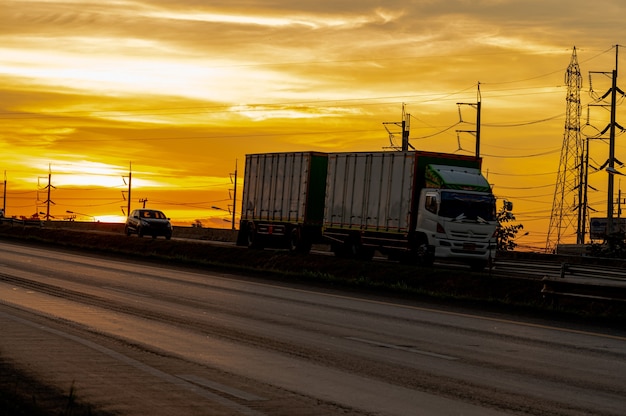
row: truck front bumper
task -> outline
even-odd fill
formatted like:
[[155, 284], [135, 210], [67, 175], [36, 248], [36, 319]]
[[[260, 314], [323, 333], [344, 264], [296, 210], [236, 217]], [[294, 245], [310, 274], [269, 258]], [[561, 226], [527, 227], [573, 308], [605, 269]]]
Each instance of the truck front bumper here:
[[451, 258], [471, 260], [489, 260], [490, 258], [494, 258], [496, 251], [496, 242], [473, 242], [449, 240], [436, 240], [435, 249], [435, 257], [440, 258]]

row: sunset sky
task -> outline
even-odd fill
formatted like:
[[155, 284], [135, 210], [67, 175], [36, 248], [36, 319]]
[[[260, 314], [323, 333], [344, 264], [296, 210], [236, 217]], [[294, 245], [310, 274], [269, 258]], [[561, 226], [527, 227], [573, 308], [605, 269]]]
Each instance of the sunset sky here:
[[[197, 218], [206, 226], [229, 227], [230, 214], [211, 207], [229, 208], [232, 204], [232, 176], [238, 163], [237, 213], [240, 207], [244, 160], [247, 153], [289, 151], [367, 151], [388, 149], [391, 141], [383, 123], [401, 121], [403, 103], [411, 118], [411, 145], [420, 150], [473, 154], [475, 145], [474, 135], [456, 130], [475, 130], [475, 108], [456, 103], [476, 103], [479, 83], [482, 109], [481, 144], [484, 171], [498, 198], [513, 201], [515, 216], [529, 234], [519, 239], [519, 245], [536, 250], [545, 247], [564, 132], [567, 87], [563, 78], [575, 45], [583, 78], [583, 125], [587, 123], [587, 104], [595, 102], [589, 91], [590, 71], [613, 71], [616, 63], [616, 45], [626, 42], [626, 3], [620, 0], [580, 1], [531, 0], [299, 1], [117, 0], [111, 1], [3, 0], [0, 15], [0, 168], [6, 179], [6, 216], [29, 216], [46, 210], [48, 173], [52, 182], [50, 214], [59, 220], [78, 212], [77, 220], [122, 218], [129, 174], [132, 170], [132, 209], [145, 206], [164, 210], [176, 225], [191, 225]], [[592, 172], [589, 198], [593, 216], [606, 217], [607, 172]], [[610, 113], [602, 107], [592, 106], [584, 135], [594, 135], [606, 126]], [[608, 142], [597, 140], [591, 144], [591, 165], [598, 167], [608, 158]], [[593, 90], [601, 95], [610, 87], [610, 77], [592, 74]], [[615, 157], [626, 162], [626, 142], [618, 135]], [[619, 106], [616, 120], [626, 127], [626, 112]], [[620, 50], [618, 64], [626, 69], [626, 50]], [[626, 91], [626, 75], [617, 79]], [[622, 182], [616, 177], [616, 193]]]

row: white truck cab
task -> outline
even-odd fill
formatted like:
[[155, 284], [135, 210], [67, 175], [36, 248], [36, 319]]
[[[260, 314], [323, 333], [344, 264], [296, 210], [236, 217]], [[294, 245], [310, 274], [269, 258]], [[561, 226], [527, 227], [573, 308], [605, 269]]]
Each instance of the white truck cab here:
[[495, 234], [497, 226], [495, 198], [487, 181], [478, 169], [437, 165], [429, 165], [426, 170], [426, 187], [421, 190], [416, 231], [427, 237], [428, 245], [434, 248], [434, 257], [454, 259], [469, 263], [477, 268], [481, 268], [494, 258], [497, 244]]

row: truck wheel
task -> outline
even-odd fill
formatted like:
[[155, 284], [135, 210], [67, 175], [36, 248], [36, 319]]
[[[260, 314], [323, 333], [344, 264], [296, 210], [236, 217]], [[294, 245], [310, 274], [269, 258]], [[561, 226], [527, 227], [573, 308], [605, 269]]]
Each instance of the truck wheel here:
[[472, 271], [478, 272], [482, 271], [487, 265], [489, 263], [485, 260], [477, 260], [470, 263], [470, 267]]
[[419, 265], [423, 266], [430, 267], [434, 264], [434, 254], [428, 244], [426, 238], [420, 238], [420, 239], [415, 250], [415, 252]]

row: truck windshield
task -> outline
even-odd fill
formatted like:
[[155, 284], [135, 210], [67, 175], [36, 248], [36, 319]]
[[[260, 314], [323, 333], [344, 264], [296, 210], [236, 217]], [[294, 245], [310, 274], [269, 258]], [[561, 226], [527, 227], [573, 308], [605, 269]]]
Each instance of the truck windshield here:
[[441, 191], [441, 205], [439, 211], [439, 216], [450, 218], [456, 218], [461, 217], [467, 220], [479, 220], [479, 218], [486, 221], [496, 221], [495, 206], [495, 199], [492, 195], [468, 193], [449, 191]]

